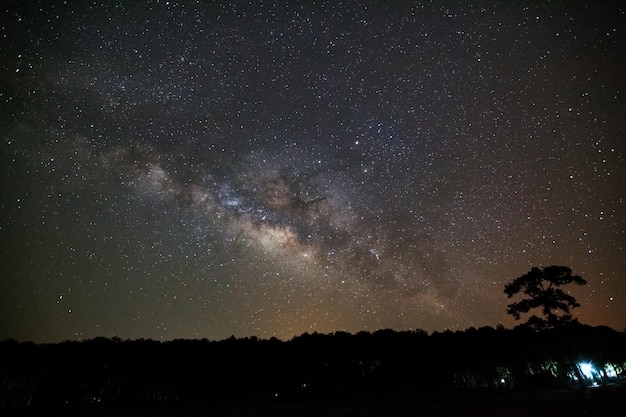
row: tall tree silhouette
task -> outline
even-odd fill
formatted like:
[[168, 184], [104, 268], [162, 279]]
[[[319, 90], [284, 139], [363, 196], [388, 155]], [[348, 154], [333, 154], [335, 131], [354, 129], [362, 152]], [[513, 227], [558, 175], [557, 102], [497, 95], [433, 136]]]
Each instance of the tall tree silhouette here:
[[526, 274], [505, 285], [504, 291], [509, 299], [521, 291], [528, 297], [507, 306], [507, 313], [511, 314], [518, 321], [521, 313], [527, 313], [534, 308], [540, 308], [544, 318], [532, 315], [525, 324], [532, 328], [539, 329], [550, 328], [567, 323], [576, 322], [570, 312], [571, 308], [580, 307], [575, 298], [558, 287], [572, 283], [584, 286], [588, 282], [577, 275], [573, 275], [570, 267], [560, 266], [549, 266], [542, 269], [534, 267]]

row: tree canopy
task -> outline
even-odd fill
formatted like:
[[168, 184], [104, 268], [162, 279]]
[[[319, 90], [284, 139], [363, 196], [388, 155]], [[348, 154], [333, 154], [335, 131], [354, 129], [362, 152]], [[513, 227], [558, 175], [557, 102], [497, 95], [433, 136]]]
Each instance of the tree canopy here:
[[530, 327], [538, 329], [549, 328], [568, 323], [577, 322], [570, 313], [571, 309], [580, 306], [573, 296], [565, 292], [559, 287], [572, 283], [579, 285], [585, 285], [588, 281], [577, 275], [572, 275], [572, 271], [569, 267], [561, 266], [549, 266], [542, 269], [534, 267], [526, 274], [505, 285], [504, 291], [509, 298], [521, 292], [528, 297], [508, 305], [506, 311], [519, 321], [521, 313], [527, 313], [533, 309], [539, 308], [543, 317], [532, 315], [525, 324]]

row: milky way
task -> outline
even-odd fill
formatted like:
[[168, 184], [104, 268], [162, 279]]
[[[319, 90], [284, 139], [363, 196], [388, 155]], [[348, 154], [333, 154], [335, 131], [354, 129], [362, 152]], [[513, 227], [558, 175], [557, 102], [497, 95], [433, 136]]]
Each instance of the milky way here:
[[516, 324], [507, 314], [504, 284], [535, 266], [567, 265], [590, 282], [586, 287], [571, 289], [582, 305], [575, 313], [583, 323], [626, 328], [626, 211], [625, 117], [626, 9], [618, 3], [596, 4], [420, 3], [336, 2], [240, 3], [225, 5], [169, 1], [62, 4], [11, 2], [3, 6], [0, 51], [2, 194], [0, 198], [0, 338], [51, 341], [116, 335], [123, 338], [225, 338], [231, 335], [288, 338], [304, 332], [369, 331], [381, 328], [438, 330]]

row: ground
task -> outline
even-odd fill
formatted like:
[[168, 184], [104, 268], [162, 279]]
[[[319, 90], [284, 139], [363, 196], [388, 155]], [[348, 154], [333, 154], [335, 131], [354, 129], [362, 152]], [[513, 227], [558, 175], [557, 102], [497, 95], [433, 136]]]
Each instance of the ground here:
[[[426, 398], [395, 398], [359, 400], [339, 400], [321, 403], [312, 402], [281, 404], [268, 404], [260, 406], [240, 406], [236, 405], [216, 407], [196, 406], [154, 406], [142, 408], [88, 410], [75, 410], [75, 413], [63, 413], [67, 415], [89, 415], [99, 417], [117, 416], [122, 417], [162, 416], [167, 417], [181, 416], [194, 417], [291, 417], [295, 416], [358, 417], [436, 417], [440, 416], [453, 417], [468, 417], [472, 416], [489, 417], [539, 417], [626, 416], [626, 385], [608, 385], [600, 387], [592, 387], [582, 391], [577, 389], [506, 393], [477, 393]], [[50, 410], [30, 411], [32, 412], [15, 414], [25, 416], [50, 415]]]

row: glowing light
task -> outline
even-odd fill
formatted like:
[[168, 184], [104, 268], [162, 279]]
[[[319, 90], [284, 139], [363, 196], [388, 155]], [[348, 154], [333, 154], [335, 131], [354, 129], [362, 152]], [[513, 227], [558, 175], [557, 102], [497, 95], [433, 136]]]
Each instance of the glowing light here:
[[608, 364], [604, 366], [604, 371], [606, 376], [610, 378], [617, 378], [618, 376], [617, 372], [614, 366], [610, 364]]
[[596, 371], [591, 363], [579, 363], [578, 365], [581, 372], [585, 377], [589, 379], [593, 379], [593, 375]]

